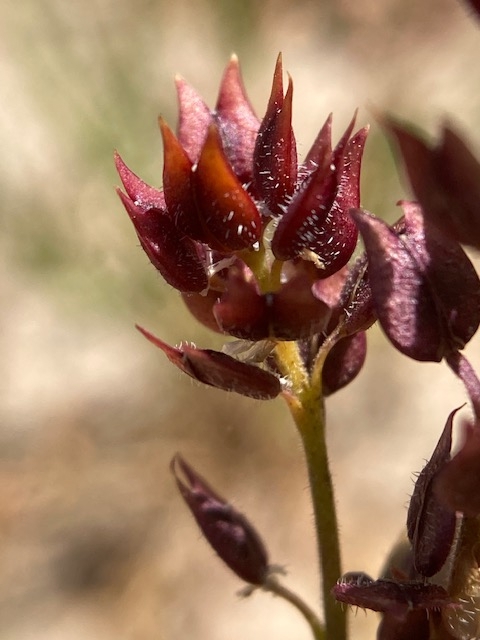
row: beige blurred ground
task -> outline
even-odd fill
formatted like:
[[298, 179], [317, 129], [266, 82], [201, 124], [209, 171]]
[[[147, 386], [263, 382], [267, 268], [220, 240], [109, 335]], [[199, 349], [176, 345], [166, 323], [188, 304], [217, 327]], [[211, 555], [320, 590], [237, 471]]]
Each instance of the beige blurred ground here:
[[[357, 105], [361, 124], [372, 119], [368, 107], [385, 108], [417, 121], [432, 132], [445, 113], [452, 117], [480, 149], [479, 33], [456, 0], [340, 0], [336, 1], [142, 0], [3, 0], [0, 27], [0, 226], [0, 640], [178, 640], [239, 640], [247, 637], [306, 640], [310, 635], [302, 620], [288, 606], [262, 593], [242, 602], [234, 594], [242, 585], [216, 561], [175, 493], [167, 463], [178, 450], [253, 519], [269, 544], [272, 560], [288, 567], [287, 583], [315, 605], [318, 589], [311, 511], [300, 447], [282, 402], [259, 403], [196, 386], [173, 369], [132, 327], [137, 321], [173, 343], [187, 338], [207, 347], [220, 342], [191, 323], [176, 295], [151, 268], [114, 193], [113, 148], [118, 148], [129, 165], [149, 182], [161, 184], [161, 147], [155, 119], [162, 112], [173, 125], [176, 105], [172, 77], [178, 71], [213, 104], [222, 69], [233, 50], [240, 56], [249, 93], [260, 115], [265, 107], [275, 58], [280, 49], [295, 83], [295, 122], [300, 152], [306, 149], [330, 110], [335, 113], [335, 131], [339, 135]], [[394, 353], [379, 333], [371, 331], [370, 358], [360, 379], [329, 402], [331, 454], [337, 489], [346, 569], [362, 569], [375, 576], [403, 525], [412, 472], [421, 468], [449, 411], [465, 400], [460, 386], [442, 365], [417, 365]], [[363, 205], [384, 216], [396, 217], [394, 204], [405, 192], [395, 176], [387, 145], [374, 122], [365, 161]], [[353, 639], [374, 638], [375, 614], [352, 619]], [[478, 365], [478, 341], [468, 351]]]

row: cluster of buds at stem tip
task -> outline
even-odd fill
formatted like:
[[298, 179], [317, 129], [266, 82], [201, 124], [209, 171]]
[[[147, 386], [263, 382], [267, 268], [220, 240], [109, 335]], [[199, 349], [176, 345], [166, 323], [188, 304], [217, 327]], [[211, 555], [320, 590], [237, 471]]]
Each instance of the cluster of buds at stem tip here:
[[[326, 121], [302, 163], [298, 163], [292, 124], [292, 81], [284, 92], [281, 58], [277, 60], [270, 97], [264, 119], [257, 119], [244, 90], [237, 59], [233, 56], [224, 73], [215, 109], [211, 111], [199, 95], [182, 79], [177, 80], [180, 116], [177, 135], [160, 119], [164, 148], [163, 191], [145, 184], [116, 154], [116, 163], [125, 191], [118, 191], [147, 256], [169, 284], [179, 290], [190, 312], [209, 329], [261, 346], [242, 359], [192, 346], [173, 348], [143, 329], [143, 334], [165, 353], [170, 360], [187, 374], [204, 383], [259, 399], [273, 398], [281, 392], [279, 372], [267, 355], [278, 340], [296, 341], [307, 370], [325, 337], [336, 331], [323, 371], [325, 396], [350, 382], [362, 367], [366, 352], [364, 331], [377, 319], [394, 346], [408, 357], [423, 361], [446, 361], [465, 384], [476, 412], [480, 416], [480, 385], [458, 353], [474, 335], [480, 323], [480, 279], [460, 243], [468, 242], [480, 248], [480, 228], [476, 206], [479, 198], [480, 166], [462, 141], [446, 127], [442, 144], [432, 149], [391, 118], [382, 118], [387, 130], [399, 144], [415, 192], [421, 203], [402, 201], [403, 215], [393, 227], [360, 208], [360, 169], [368, 126], [353, 134], [354, 119], [333, 149], [331, 139], [331, 115]], [[361, 232], [366, 251], [352, 267], [348, 265]], [[463, 180], [460, 187], [450, 179], [454, 168]], [[264, 369], [250, 363], [262, 362]]]
[[[284, 92], [282, 63], [279, 55], [266, 113], [262, 121], [256, 116], [245, 93], [236, 56], [232, 58], [225, 71], [214, 111], [210, 110], [199, 95], [182, 79], [177, 79], [179, 122], [176, 135], [161, 117], [159, 121], [164, 149], [163, 190], [146, 185], [116, 154], [116, 165], [125, 191], [118, 191], [148, 258], [169, 284], [179, 291], [194, 317], [212, 330], [249, 342], [304, 341], [315, 335], [324, 334], [341, 315], [335, 310], [347, 273], [345, 268], [357, 244], [358, 229], [349, 211], [359, 207], [360, 168], [368, 127], [354, 132], [354, 117], [336, 146], [332, 147], [332, 116], [328, 117], [303, 162], [298, 162], [292, 123], [293, 84], [290, 78]], [[251, 366], [250, 379], [234, 365], [206, 350], [199, 353], [181, 348], [176, 352], [157, 338], [144, 332], [168, 357], [194, 377], [209, 384], [259, 398], [274, 397], [280, 392], [277, 380], [268, 379], [260, 369]], [[332, 392], [347, 383], [358, 370], [365, 355], [364, 336], [342, 345], [340, 359], [354, 360], [326, 388]]]

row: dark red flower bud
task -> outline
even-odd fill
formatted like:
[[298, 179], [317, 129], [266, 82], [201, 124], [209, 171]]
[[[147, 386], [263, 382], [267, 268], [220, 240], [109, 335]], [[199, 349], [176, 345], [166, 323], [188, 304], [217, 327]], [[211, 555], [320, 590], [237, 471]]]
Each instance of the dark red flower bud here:
[[[172, 460], [171, 467], [178, 487], [184, 499], [206, 539], [214, 550], [227, 566], [243, 580], [255, 585], [263, 584], [268, 574], [268, 557], [266, 549], [259, 535], [247, 518], [236, 510], [213, 490], [199, 474], [178, 455]], [[183, 473], [188, 483], [184, 483], [178, 476], [177, 468]]]
[[270, 373], [255, 366], [241, 362], [223, 353], [210, 350], [205, 350], [187, 345], [176, 348], [168, 345], [141, 327], [137, 326], [138, 330], [153, 344], [162, 350], [171, 362], [189, 376], [205, 384], [227, 391], [233, 391], [252, 398], [266, 400], [275, 398], [281, 391], [280, 383], [277, 377]]
[[118, 189], [118, 194], [134, 226], [143, 248], [152, 263], [170, 285], [182, 291], [197, 292], [205, 290], [209, 284], [204, 265], [200, 257], [195, 243], [179, 231], [166, 209], [163, 194], [143, 183], [134, 173], [129, 170], [117, 154], [115, 158], [117, 167], [128, 196]]
[[254, 154], [255, 187], [265, 201], [269, 211], [264, 214], [282, 214], [288, 199], [294, 191], [297, 174], [297, 161], [296, 144], [292, 126], [292, 109], [293, 85], [290, 77], [285, 97], [283, 91], [283, 72], [281, 55], [279, 54], [275, 70], [271, 93], [266, 113], [259, 128]]
[[443, 127], [441, 141], [436, 145], [428, 145], [424, 139], [405, 126], [390, 118], [386, 118], [384, 122], [389, 131], [393, 134], [399, 146], [412, 188], [424, 211], [426, 219], [436, 225], [445, 235], [462, 243], [480, 249], [480, 213], [478, 204], [480, 200], [480, 164], [459, 136], [448, 126]]
[[200, 219], [210, 238], [210, 246], [215, 249], [227, 251], [234, 251], [252, 247], [261, 238], [262, 232], [261, 217], [252, 199], [245, 190], [233, 171], [225, 155], [218, 130], [215, 125], [210, 125], [205, 143], [193, 173], [195, 192], [195, 198], [199, 213]]
[[[326, 121], [302, 164], [297, 168], [296, 144], [292, 128], [292, 81], [284, 94], [281, 57], [277, 60], [271, 94], [265, 116], [260, 123], [249, 102], [242, 82], [238, 61], [234, 55], [224, 72], [215, 109], [211, 111], [193, 88], [180, 78], [176, 79], [180, 112], [177, 138], [163, 120], [159, 120], [164, 148], [163, 192], [145, 184], [117, 158], [117, 167], [128, 194], [120, 196], [134, 224], [143, 247], [153, 263], [170, 284], [181, 291], [188, 307], [202, 323], [214, 330], [255, 341], [273, 338], [284, 340], [307, 339], [313, 334], [325, 331], [342, 316], [341, 311], [323, 298], [322, 288], [316, 282], [338, 273], [349, 260], [357, 240], [357, 228], [349, 214], [350, 207], [359, 207], [359, 171], [367, 130], [363, 129], [351, 138], [355, 117], [333, 151], [331, 141], [331, 115]], [[272, 215], [280, 217], [267, 230]], [[240, 262], [251, 272], [248, 277], [244, 274]]]
[[375, 309], [382, 328], [397, 349], [409, 357], [422, 361], [439, 361], [448, 354], [464, 347], [476, 331], [480, 322], [480, 281], [472, 264], [461, 247], [456, 241], [446, 237], [434, 227], [425, 223], [420, 207], [415, 203], [404, 203], [405, 233], [401, 235], [381, 220], [362, 210], [351, 212], [364, 239], [369, 262], [369, 282], [372, 292]]
[[454, 536], [456, 524], [455, 510], [447, 507], [438, 498], [434, 488], [435, 481], [439, 473], [445, 466], [450, 458], [453, 419], [459, 408], [450, 413], [444, 429], [436, 447], [430, 459], [418, 477], [415, 486], [411, 499], [407, 519], [407, 532], [413, 548], [414, 567], [419, 574], [426, 577], [432, 576], [440, 570], [446, 561], [450, 551]]
[[359, 373], [362, 368], [365, 361], [367, 345], [366, 340], [366, 333], [363, 331], [342, 339], [334, 345], [328, 354], [322, 370], [322, 381], [323, 395], [326, 397], [341, 389], [350, 383]]
[[272, 241], [272, 249], [277, 259], [286, 260], [299, 257], [313, 260], [319, 267], [318, 277], [327, 277], [339, 270], [348, 262], [356, 246], [358, 232], [355, 224], [349, 213], [349, 209], [359, 207], [359, 184], [361, 160], [368, 130], [366, 126], [346, 143], [345, 150], [338, 160], [339, 166], [335, 165], [333, 158], [330, 164], [322, 162], [317, 169], [313, 170], [300, 186], [281, 219]]

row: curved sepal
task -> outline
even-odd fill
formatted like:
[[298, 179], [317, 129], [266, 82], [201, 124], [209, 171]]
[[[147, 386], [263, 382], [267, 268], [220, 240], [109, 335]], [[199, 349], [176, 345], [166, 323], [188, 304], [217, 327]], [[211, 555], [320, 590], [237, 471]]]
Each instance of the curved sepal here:
[[400, 619], [404, 618], [411, 611], [425, 610], [430, 611], [451, 605], [452, 601], [447, 592], [443, 587], [434, 584], [412, 581], [399, 582], [394, 580], [384, 579], [373, 580], [363, 573], [348, 573], [332, 588], [332, 593], [337, 601], [383, 613], [388, 613]]
[[180, 144], [186, 152], [192, 163], [196, 163], [198, 159], [207, 134], [208, 127], [212, 120], [212, 115], [207, 105], [196, 91], [181, 77], [177, 76], [175, 80], [177, 92], [179, 109], [179, 119], [177, 131]]
[[405, 233], [401, 235], [382, 221], [365, 211], [357, 210], [352, 213], [364, 240], [369, 262], [369, 278], [375, 309], [383, 329], [396, 348], [407, 356], [420, 361], [440, 361], [444, 356], [466, 345], [477, 330], [480, 320], [480, 282], [472, 264], [458, 243], [440, 234], [434, 227], [425, 225], [420, 207], [414, 203], [403, 203], [405, 218]]
[[271, 93], [266, 113], [260, 125], [257, 137], [254, 154], [254, 164], [255, 186], [267, 205], [270, 213], [277, 215], [282, 214], [289, 198], [293, 193], [295, 186], [297, 174], [297, 159], [296, 144], [292, 126], [292, 109], [293, 85], [290, 78], [285, 96], [283, 95], [282, 64], [281, 55], [279, 55], [275, 70]]
[[441, 436], [430, 459], [418, 477], [415, 486], [410, 502], [407, 519], [407, 533], [412, 544], [414, 567], [419, 574], [425, 577], [430, 577], [437, 573], [444, 565], [450, 552], [454, 536], [456, 524], [456, 518], [455, 511], [447, 507], [438, 498], [434, 490], [434, 482], [439, 473], [449, 460], [452, 442], [452, 431], [453, 419], [459, 408], [450, 413]]
[[114, 156], [114, 160], [117, 171], [127, 194], [130, 199], [137, 208], [144, 210], [154, 208], [164, 210], [166, 205], [164, 195], [162, 191], [150, 186], [143, 181], [133, 172], [126, 165], [119, 154], [115, 151]]
[[156, 269], [160, 272], [166, 282], [178, 290], [184, 292], [199, 292], [205, 290], [208, 285], [208, 279], [203, 263], [200, 259], [195, 243], [179, 231], [170, 217], [165, 211], [156, 208], [144, 209], [133, 202], [122, 192], [118, 189], [118, 194], [134, 226], [143, 249]]
[[241, 362], [223, 353], [210, 350], [206, 350], [187, 345], [179, 347], [172, 347], [141, 327], [137, 326], [138, 330], [153, 344], [162, 350], [170, 361], [182, 371], [199, 382], [227, 391], [234, 391], [242, 395], [261, 400], [274, 399], [281, 391], [280, 383], [277, 377], [255, 366]]
[[253, 178], [253, 158], [255, 143], [260, 122], [254, 112], [243, 85], [238, 58], [233, 54], [224, 73], [222, 80], [215, 110], [213, 116], [218, 127], [222, 141], [224, 151], [231, 165], [234, 172], [242, 184], [252, 183]]
[[226, 251], [236, 251], [251, 247], [260, 239], [262, 231], [260, 215], [253, 201], [235, 175], [223, 151], [220, 136], [216, 126], [211, 124], [194, 173], [195, 197], [201, 221], [212, 240], [209, 244], [214, 248]]
[[163, 182], [163, 191], [168, 212], [178, 229], [186, 235], [196, 240], [205, 242], [205, 235], [198, 216], [192, 186], [192, 163], [179, 141], [163, 119], [159, 117], [159, 125], [163, 141], [164, 155]]
[[413, 192], [424, 210], [427, 219], [438, 227], [445, 235], [461, 243], [480, 249], [480, 214], [478, 204], [480, 200], [480, 164], [462, 139], [447, 125], [443, 127], [440, 141], [435, 145], [430, 145], [419, 135], [410, 128], [387, 116], [383, 121], [387, 129], [395, 138], [398, 144]]

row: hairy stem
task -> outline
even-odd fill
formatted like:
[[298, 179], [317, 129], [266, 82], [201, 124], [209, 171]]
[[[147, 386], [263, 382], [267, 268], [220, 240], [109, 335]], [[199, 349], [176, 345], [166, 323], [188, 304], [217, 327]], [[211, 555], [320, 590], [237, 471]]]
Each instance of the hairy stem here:
[[307, 464], [314, 513], [317, 542], [322, 580], [322, 587], [326, 633], [327, 639], [346, 640], [347, 635], [346, 624], [346, 613], [334, 600], [331, 590], [342, 573], [341, 566], [339, 536], [332, 480], [329, 467], [325, 435], [325, 414], [322, 394], [319, 385], [309, 386], [294, 390], [294, 394], [284, 394], [301, 437]]

